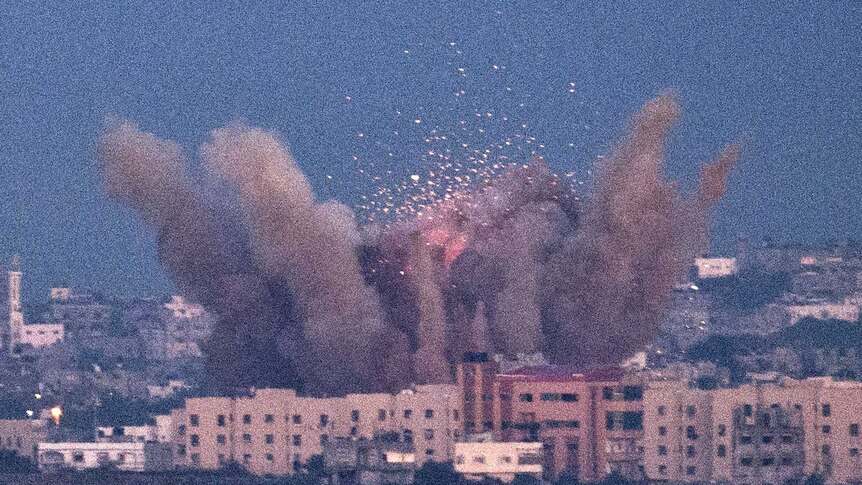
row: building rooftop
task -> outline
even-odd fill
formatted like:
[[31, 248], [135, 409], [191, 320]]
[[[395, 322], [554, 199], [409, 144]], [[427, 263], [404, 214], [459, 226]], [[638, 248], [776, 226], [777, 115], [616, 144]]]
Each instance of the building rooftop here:
[[526, 366], [504, 373], [500, 374], [500, 378], [514, 380], [559, 381], [577, 381], [592, 382], [615, 381], [621, 379], [625, 373], [622, 369], [615, 367], [610, 367], [587, 369], [571, 366], [548, 364], [549, 365], [531, 366]]

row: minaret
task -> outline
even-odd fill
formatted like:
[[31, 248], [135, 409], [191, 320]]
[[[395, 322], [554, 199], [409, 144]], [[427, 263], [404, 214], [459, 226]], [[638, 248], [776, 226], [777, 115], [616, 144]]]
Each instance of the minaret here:
[[20, 342], [23, 330], [24, 320], [23, 314], [21, 310], [21, 286], [22, 274], [20, 260], [16, 253], [12, 260], [8, 274], [9, 280], [9, 293], [8, 297], [9, 301], [9, 330], [8, 349], [10, 354], [14, 354], [15, 349]]

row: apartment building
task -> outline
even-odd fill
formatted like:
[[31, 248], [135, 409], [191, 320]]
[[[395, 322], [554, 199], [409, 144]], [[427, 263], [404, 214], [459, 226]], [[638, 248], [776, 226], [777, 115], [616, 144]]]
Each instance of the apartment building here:
[[546, 477], [553, 478], [564, 472], [576, 475], [582, 481], [598, 481], [614, 471], [636, 480], [642, 478], [641, 462], [643, 449], [640, 442], [643, 431], [643, 386], [640, 378], [618, 369], [606, 369], [586, 373], [560, 366], [547, 365], [524, 368], [496, 377], [493, 396], [493, 432], [495, 441], [523, 441], [543, 443], [544, 468]]
[[500, 372], [500, 364], [489, 358], [488, 354], [483, 352], [473, 352], [465, 354], [461, 363], [456, 369], [456, 381], [463, 394], [463, 415], [464, 434], [473, 434], [489, 432], [493, 427], [493, 406], [494, 384], [496, 377]]
[[397, 435], [399, 440], [413, 444], [416, 450], [416, 460], [419, 465], [429, 460], [444, 461], [453, 459], [455, 441], [461, 438], [461, 395], [456, 385], [425, 385], [393, 394], [355, 394], [333, 398], [318, 398], [298, 396], [295, 391], [287, 389], [260, 389], [253, 396], [234, 398], [221, 397], [187, 398], [184, 408], [175, 410], [170, 414], [174, 424], [174, 465], [180, 467], [215, 469], [231, 461], [240, 463], [256, 475], [288, 475], [300, 469], [313, 456], [322, 454], [324, 445], [335, 438], [373, 438], [384, 434]]
[[859, 427], [862, 422], [862, 383], [833, 381], [829, 378], [814, 378], [801, 381], [784, 378], [769, 382], [757, 382], [739, 387], [707, 391], [689, 388], [686, 383], [653, 383], [645, 393], [644, 466], [649, 479], [691, 483], [711, 480], [745, 484], [780, 484], [789, 479], [814, 474], [824, 474], [828, 483], [845, 483], [862, 480], [862, 460], [859, 453], [862, 443]]

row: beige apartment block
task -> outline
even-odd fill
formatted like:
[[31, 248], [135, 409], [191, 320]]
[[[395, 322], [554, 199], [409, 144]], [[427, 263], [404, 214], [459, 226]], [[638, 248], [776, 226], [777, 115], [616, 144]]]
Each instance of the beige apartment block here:
[[286, 389], [259, 389], [253, 396], [233, 398], [216, 397], [188, 398], [183, 409], [174, 410], [171, 415], [174, 423], [174, 465], [180, 467], [216, 469], [229, 462], [237, 462], [258, 475], [288, 475], [298, 470], [314, 456], [322, 454], [324, 444], [336, 438], [372, 438], [380, 434], [397, 433], [399, 439], [415, 445], [417, 462], [452, 460], [454, 444], [461, 436], [461, 395], [456, 385], [424, 385], [394, 394], [351, 394], [344, 397], [322, 398], [298, 396], [295, 391]]
[[645, 393], [645, 470], [649, 479], [679, 482], [725, 481], [742, 484], [783, 484], [787, 479], [823, 473], [828, 483], [846, 483], [862, 480], [862, 468], [860, 426], [862, 422], [862, 383], [834, 381], [828, 378], [816, 378], [799, 381], [786, 378], [772, 382], [759, 382], [738, 387], [706, 391], [689, 388], [685, 383], [653, 383]]
[[636, 480], [641, 478], [643, 419], [643, 384], [639, 377], [627, 374], [618, 368], [583, 372], [560, 366], [537, 366], [524, 368], [496, 376], [493, 398], [493, 436], [496, 441], [527, 441], [543, 443], [544, 467], [546, 478], [553, 479], [563, 473], [573, 474], [583, 481], [599, 481], [609, 474], [618, 473]]

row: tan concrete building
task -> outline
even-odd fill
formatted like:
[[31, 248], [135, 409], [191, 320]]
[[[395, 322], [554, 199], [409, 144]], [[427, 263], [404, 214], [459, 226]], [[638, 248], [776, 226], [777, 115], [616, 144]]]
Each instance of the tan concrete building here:
[[36, 452], [38, 443], [45, 440], [47, 433], [46, 423], [41, 420], [0, 420], [0, 450], [10, 450], [22, 457], [28, 458], [36, 463]]
[[828, 483], [845, 483], [862, 480], [862, 467], [860, 425], [862, 421], [862, 383], [833, 381], [827, 377], [800, 381], [785, 379], [774, 382], [760, 382], [733, 388], [706, 391], [690, 389], [683, 383], [652, 384], [645, 394], [645, 469], [649, 479], [679, 482], [724, 481], [743, 484], [780, 484], [790, 478], [823, 473]]
[[174, 424], [174, 465], [181, 467], [215, 469], [231, 461], [238, 462], [255, 474], [287, 475], [299, 469], [313, 456], [322, 454], [324, 443], [336, 438], [367, 437], [396, 432], [401, 440], [414, 443], [417, 463], [421, 464], [428, 460], [443, 461], [452, 460], [455, 442], [460, 439], [462, 426], [461, 395], [455, 385], [424, 385], [395, 394], [354, 394], [336, 398], [316, 398], [299, 396], [291, 389], [260, 389], [252, 397], [232, 398], [188, 398], [183, 409], [174, 410], [171, 415]]
[[464, 431], [467, 434], [482, 433], [491, 431], [493, 427], [493, 406], [494, 384], [496, 377], [500, 372], [500, 364], [489, 358], [488, 353], [472, 352], [464, 355], [462, 362], [456, 367], [456, 383], [463, 393]]
[[578, 476], [582, 482], [597, 481], [615, 471], [633, 479], [641, 478], [642, 448], [640, 442], [643, 431], [643, 387], [639, 378], [616, 368], [584, 373], [558, 366], [539, 366], [525, 368], [497, 376], [494, 394], [494, 439], [498, 441], [541, 441], [544, 445], [544, 469], [547, 477], [554, 478], [565, 472]]

